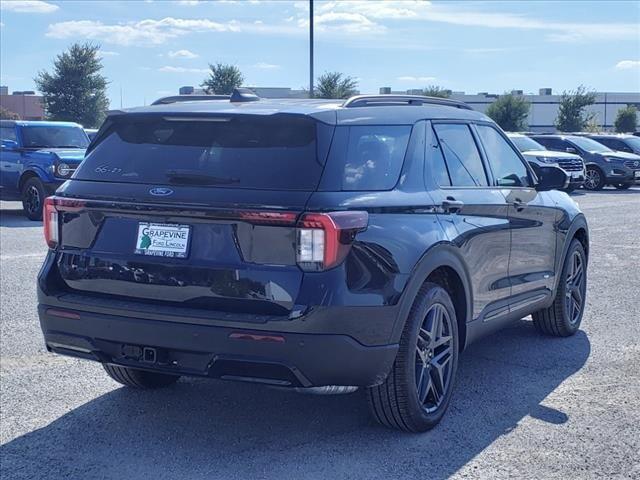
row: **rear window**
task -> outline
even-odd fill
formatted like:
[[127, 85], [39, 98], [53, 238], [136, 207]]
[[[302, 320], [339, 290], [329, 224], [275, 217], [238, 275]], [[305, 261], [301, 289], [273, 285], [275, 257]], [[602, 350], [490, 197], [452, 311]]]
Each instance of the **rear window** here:
[[391, 126], [366, 125], [364, 126], [340, 126], [336, 128], [322, 186], [324, 190], [361, 191], [388, 190], [392, 189], [398, 181], [407, 149], [412, 127], [407, 125]]
[[[314, 190], [318, 183], [326, 154], [318, 151], [317, 131], [322, 130], [322, 136], [330, 138], [331, 128], [308, 117], [291, 115], [273, 115], [269, 116], [237, 115], [238, 116], [189, 118], [183, 117], [126, 117], [117, 119], [100, 138], [75, 174], [76, 179], [98, 181], [162, 184], [182, 184], [237, 188], [297, 190]], [[329, 141], [321, 141], [320, 150], [327, 150], [322, 146]]]

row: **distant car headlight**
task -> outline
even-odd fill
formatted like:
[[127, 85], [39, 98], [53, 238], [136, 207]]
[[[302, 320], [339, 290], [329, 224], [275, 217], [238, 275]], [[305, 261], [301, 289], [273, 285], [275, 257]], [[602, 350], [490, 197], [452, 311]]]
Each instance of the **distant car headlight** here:
[[75, 169], [65, 163], [61, 163], [57, 165], [56, 170], [57, 175], [61, 177], [65, 177], [68, 176], [72, 174], [74, 170]]
[[537, 156], [536, 159], [541, 162], [546, 163], [556, 163], [556, 161], [554, 158], [541, 156]]

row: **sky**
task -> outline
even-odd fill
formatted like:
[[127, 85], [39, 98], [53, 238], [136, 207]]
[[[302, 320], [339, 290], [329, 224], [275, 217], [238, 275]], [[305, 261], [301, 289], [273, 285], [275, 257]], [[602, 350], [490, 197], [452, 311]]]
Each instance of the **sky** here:
[[[500, 93], [516, 89], [537, 93], [540, 87], [550, 87], [556, 92], [573, 89], [582, 84], [596, 91], [640, 92], [640, 1], [563, 1], [475, 2], [414, 0], [404, 1], [315, 1], [315, 72], [338, 71], [357, 79], [361, 93], [376, 93], [382, 85], [398, 90], [436, 85], [456, 91]], [[113, 108], [125, 107], [146, 104], [164, 95], [175, 94], [181, 85], [199, 85], [207, 75], [208, 64], [220, 62], [237, 65], [244, 75], [246, 86], [303, 88], [309, 85], [308, 1], [263, 0], [173, 1], [169, 0], [89, 1], [72, 0], [30, 1], [0, 0], [0, 82], [12, 91], [36, 89], [33, 79], [39, 70], [51, 70], [54, 57], [75, 42], [90, 41], [100, 45], [104, 74], [109, 80], [108, 94]]]

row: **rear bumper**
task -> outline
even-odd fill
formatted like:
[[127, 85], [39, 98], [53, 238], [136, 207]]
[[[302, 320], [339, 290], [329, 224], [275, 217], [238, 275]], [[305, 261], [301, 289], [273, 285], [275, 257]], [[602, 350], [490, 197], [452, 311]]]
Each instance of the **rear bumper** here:
[[[255, 330], [162, 321], [65, 309], [66, 314], [75, 318], [60, 317], [59, 308], [41, 304], [38, 309], [40, 321], [48, 351], [108, 363], [174, 374], [249, 381], [287, 386], [305, 387], [331, 385], [369, 386], [381, 383], [390, 371], [398, 349], [397, 345], [365, 346], [347, 335], [298, 333]], [[271, 337], [266, 339], [231, 338], [233, 334], [252, 334]], [[154, 353], [145, 361], [145, 348]]]

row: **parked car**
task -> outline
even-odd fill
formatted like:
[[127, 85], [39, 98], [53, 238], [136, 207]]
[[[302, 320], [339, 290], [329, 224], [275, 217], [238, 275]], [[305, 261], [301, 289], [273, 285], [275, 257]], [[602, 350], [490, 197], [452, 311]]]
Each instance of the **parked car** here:
[[66, 180], [70, 177], [83, 158], [89, 140], [80, 125], [74, 123], [58, 122], [1, 120], [0, 125], [1, 148], [0, 169], [1, 176], [0, 185], [0, 200], [22, 201], [24, 211], [29, 220], [42, 220], [43, 199], [51, 194]]
[[554, 165], [559, 167], [566, 171], [570, 179], [569, 186], [563, 190], [569, 193], [583, 185], [585, 177], [585, 169], [583, 160], [579, 155], [563, 152], [559, 152], [548, 150], [542, 145], [526, 135], [519, 133], [507, 133], [507, 135], [519, 150], [525, 158], [533, 167], [536, 172], [541, 166]]
[[618, 189], [626, 189], [635, 183], [640, 183], [640, 156], [630, 153], [615, 151], [589, 138], [577, 135], [535, 134], [530, 137], [550, 150], [579, 154], [585, 162], [586, 174], [584, 188], [588, 190], [600, 190], [607, 185], [611, 185]]
[[88, 137], [90, 141], [95, 137], [98, 131], [98, 129], [85, 128], [84, 130]]
[[450, 401], [460, 353], [474, 340], [532, 313], [535, 328], [550, 336], [569, 336], [579, 329], [585, 304], [589, 246], [587, 222], [570, 196], [552, 189], [564, 187], [569, 179], [561, 168], [546, 165], [539, 183], [525, 159], [492, 120], [457, 101], [414, 96], [357, 96], [347, 100], [259, 100], [237, 91], [230, 101], [199, 101], [156, 105], [110, 114], [75, 175], [46, 201], [44, 230], [49, 250], [38, 278], [38, 312], [48, 351], [101, 362], [112, 379], [134, 388], [153, 388], [171, 385], [184, 375], [253, 382], [327, 393], [365, 388], [373, 415], [381, 424], [408, 431], [423, 431], [437, 425]]
[[640, 155], [640, 140], [637, 136], [626, 134], [589, 134], [586, 136], [608, 147], [612, 150]]

